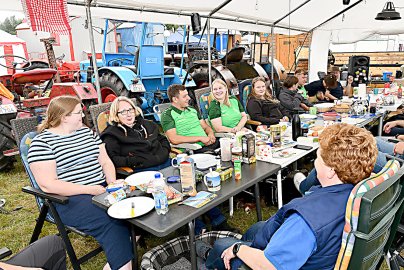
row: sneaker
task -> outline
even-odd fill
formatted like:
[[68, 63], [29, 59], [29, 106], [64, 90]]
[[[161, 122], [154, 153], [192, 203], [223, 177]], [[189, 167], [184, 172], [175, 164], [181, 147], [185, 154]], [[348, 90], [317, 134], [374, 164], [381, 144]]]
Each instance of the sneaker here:
[[206, 260], [207, 257], [209, 252], [212, 248], [212, 246], [205, 242], [201, 240], [196, 240], [195, 243], [196, 248], [196, 252], [197, 256], [203, 259], [204, 260]]
[[300, 186], [301, 182], [303, 182], [306, 178], [306, 177], [303, 173], [299, 172], [297, 172], [294, 176], [293, 178], [294, 184], [297, 190], [300, 192]]
[[225, 221], [220, 224], [211, 228], [213, 229], [211, 230], [216, 231], [228, 231], [240, 234], [241, 233], [239, 229], [232, 227]]

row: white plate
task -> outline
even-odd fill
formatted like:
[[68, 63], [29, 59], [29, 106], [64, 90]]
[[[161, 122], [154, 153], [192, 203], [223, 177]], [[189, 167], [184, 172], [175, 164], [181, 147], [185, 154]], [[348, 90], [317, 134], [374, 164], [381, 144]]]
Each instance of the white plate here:
[[201, 170], [204, 170], [216, 165], [217, 164], [215, 156], [210, 154], [196, 154], [188, 156], [193, 159], [196, 164], [196, 167]]
[[133, 174], [127, 177], [125, 180], [130, 186], [137, 186], [142, 184], [146, 184], [154, 180], [155, 178], [155, 174], [158, 173], [163, 177], [163, 175], [158, 171], [143, 171], [145, 172], [141, 172]]
[[334, 106], [334, 103], [321, 103], [313, 105], [318, 108], [330, 108]]
[[306, 114], [301, 114], [298, 116], [302, 119], [314, 119], [318, 117], [316, 115]]
[[[120, 219], [127, 219], [141, 216], [151, 211], [154, 207], [154, 201], [152, 198], [142, 196], [134, 197], [125, 199], [116, 203], [109, 207], [107, 214], [113, 218]], [[135, 205], [135, 216], [132, 216], [132, 201]]]

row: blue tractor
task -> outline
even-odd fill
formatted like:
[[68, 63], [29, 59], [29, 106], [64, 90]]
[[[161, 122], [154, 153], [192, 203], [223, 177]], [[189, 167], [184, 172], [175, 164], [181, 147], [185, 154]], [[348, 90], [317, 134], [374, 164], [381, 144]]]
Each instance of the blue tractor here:
[[[121, 53], [109, 53], [105, 52], [106, 36], [108, 32], [108, 21], [107, 19], [104, 35], [104, 43], [102, 57], [102, 63], [99, 59], [97, 63], [100, 80], [101, 95], [103, 101], [108, 101], [117, 96], [125, 96], [137, 99], [139, 105], [145, 113], [145, 116], [155, 116], [153, 112], [153, 106], [164, 102], [168, 100], [167, 91], [168, 86], [175, 84], [182, 84], [186, 76], [186, 71], [180, 68], [164, 66], [164, 46], [160, 45], [145, 45], [147, 23], [142, 23], [142, 34], [140, 44], [129, 44], [125, 45], [125, 52]], [[81, 80], [86, 81], [92, 79], [90, 62], [88, 60], [81, 62]], [[196, 85], [189, 75], [184, 83], [187, 88], [194, 88]]]

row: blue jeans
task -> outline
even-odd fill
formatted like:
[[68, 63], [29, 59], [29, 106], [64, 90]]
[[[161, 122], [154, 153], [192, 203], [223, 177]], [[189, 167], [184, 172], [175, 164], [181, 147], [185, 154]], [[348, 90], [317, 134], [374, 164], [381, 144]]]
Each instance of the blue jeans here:
[[[386, 164], [388, 159], [387, 160], [387, 155], [395, 156], [401, 159], [404, 159], [404, 155], [394, 155], [394, 150], [395, 144], [382, 139], [382, 137], [376, 137], [376, 141], [378, 150], [378, 153], [375, 165], [373, 171], [375, 173], [377, 173], [381, 171]], [[305, 180], [300, 184], [299, 189], [302, 194], [306, 194], [304, 193], [309, 190], [312, 186], [317, 185], [321, 184], [320, 183], [317, 178], [317, 173], [315, 169], [315, 167], [309, 174]]]
[[[220, 238], [216, 240], [213, 247], [210, 251], [208, 256], [206, 260], [206, 267], [209, 269], [213, 269], [224, 270], [225, 268], [221, 255], [223, 252], [225, 250], [237, 242], [241, 242], [245, 245], [250, 246], [254, 238], [256, 233], [265, 225], [265, 221], [260, 221], [251, 226], [247, 231], [242, 237], [241, 240], [234, 238], [230, 238], [228, 237], [224, 238]], [[245, 264], [239, 258], [235, 258], [231, 260], [231, 269], [237, 269]]]
[[171, 166], [171, 158], [168, 158], [165, 162], [159, 165], [147, 168], [140, 168], [136, 169], [135, 167], [134, 172], [153, 171], [158, 171], [167, 167]]
[[[212, 227], [215, 227], [221, 224], [226, 221], [226, 219], [224, 215], [222, 213], [219, 208], [215, 207], [214, 207], [206, 213], [206, 214], [210, 220], [210, 223]], [[202, 218], [199, 218], [195, 219], [195, 234], [197, 235], [201, 234], [203, 229], [206, 229], [206, 224], [200, 219]]]

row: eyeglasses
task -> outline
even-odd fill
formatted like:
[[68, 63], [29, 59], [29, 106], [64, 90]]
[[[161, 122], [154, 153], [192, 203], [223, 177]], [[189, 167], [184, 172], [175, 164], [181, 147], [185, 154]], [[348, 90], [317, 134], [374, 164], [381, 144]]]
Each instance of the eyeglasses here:
[[119, 111], [118, 114], [121, 114], [123, 116], [127, 116], [128, 114], [132, 114], [136, 111], [135, 110], [134, 108], [130, 108], [130, 109]]

